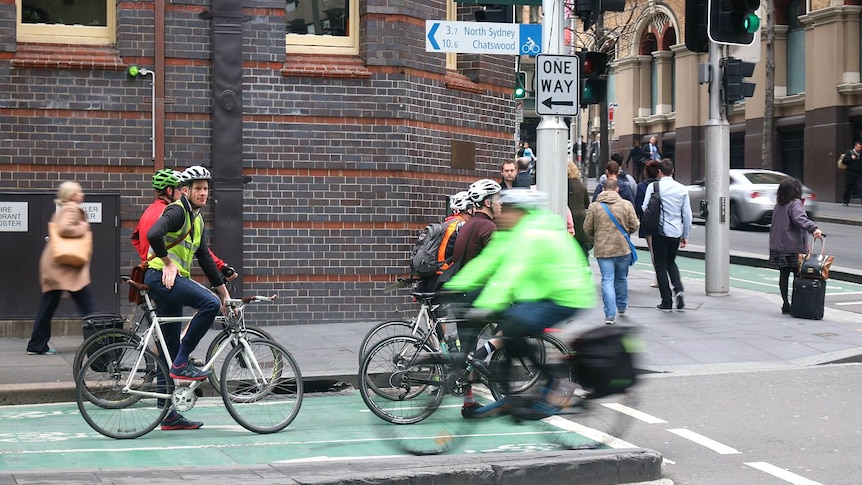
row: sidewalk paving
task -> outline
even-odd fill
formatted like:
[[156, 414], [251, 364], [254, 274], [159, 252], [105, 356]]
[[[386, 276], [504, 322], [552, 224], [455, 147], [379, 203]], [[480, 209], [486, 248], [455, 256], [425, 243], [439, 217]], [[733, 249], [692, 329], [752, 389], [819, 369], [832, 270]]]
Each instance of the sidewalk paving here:
[[[659, 300], [658, 290], [650, 287], [653, 276], [651, 268], [643, 259], [632, 269], [629, 279], [629, 310], [617, 323], [637, 326], [646, 346], [638, 366], [647, 372], [686, 374], [800, 367], [837, 362], [862, 361], [862, 326], [856, 313], [827, 308], [823, 321], [801, 320], [780, 313], [780, 296], [734, 288], [725, 296], [706, 296], [703, 280], [684, 279], [686, 308], [667, 313], [654, 309]], [[340, 387], [339, 383], [355, 383], [358, 366], [357, 350], [362, 338], [375, 322], [347, 322], [343, 323], [269, 327], [265, 328], [295, 356], [309, 389], [324, 390], [330, 387]], [[71, 361], [82, 336], [54, 336], [51, 341], [57, 355], [29, 356], [25, 354], [26, 338], [0, 338], [0, 404], [19, 404], [75, 400]], [[862, 206], [844, 207], [840, 204], [822, 203], [819, 220], [862, 225]], [[567, 336], [604, 322], [600, 303], [563, 329], [563, 335]], [[703, 248], [689, 248], [682, 254], [702, 258]], [[639, 449], [641, 459], [651, 463], [656, 456]], [[736, 255], [744, 262], [756, 264], [757, 257]], [[599, 274], [595, 260], [591, 259], [598, 288]], [[655, 475], [646, 474], [643, 479], [657, 479]], [[333, 483], [350, 483], [333, 477]], [[372, 480], [363, 483], [384, 483]]]

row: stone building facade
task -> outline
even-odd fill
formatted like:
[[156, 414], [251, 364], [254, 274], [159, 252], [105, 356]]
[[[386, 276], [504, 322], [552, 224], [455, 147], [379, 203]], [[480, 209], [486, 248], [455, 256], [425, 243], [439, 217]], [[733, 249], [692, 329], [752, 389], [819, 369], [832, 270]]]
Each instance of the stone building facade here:
[[[214, 86], [213, 11], [236, 0], [102, 0], [100, 9], [82, 13], [73, 21], [59, 19], [49, 7], [23, 0], [0, 0], [0, 185], [9, 190], [53, 192], [61, 181], [75, 179], [90, 193], [105, 191], [120, 193], [121, 273], [138, 263], [128, 237], [145, 207], [152, 201], [151, 175], [159, 167], [211, 166], [216, 180], [206, 217], [214, 250], [240, 270], [242, 294], [279, 294], [279, 303], [254, 311], [256, 325], [408, 318], [415, 307], [404, 292], [385, 294], [380, 289], [406, 273], [406, 257], [421, 227], [445, 216], [445, 199], [479, 177], [499, 177], [499, 163], [514, 153], [513, 57], [509, 56], [428, 53], [425, 48], [425, 20], [472, 20], [475, 7], [446, 0], [401, 1], [397, 0], [247, 0], [239, 6], [241, 45], [241, 83], [229, 100]], [[213, 167], [214, 105], [229, 111], [235, 103], [241, 107], [241, 157]], [[130, 64], [148, 67], [154, 74], [132, 78], [125, 71]], [[24, 285], [36, 284], [36, 266], [30, 274], [14, 276]], [[242, 174], [236, 195], [230, 192], [237, 179], [224, 176], [222, 171]], [[97, 298], [122, 298], [124, 290]], [[100, 0], [78, 1], [98, 8]]]

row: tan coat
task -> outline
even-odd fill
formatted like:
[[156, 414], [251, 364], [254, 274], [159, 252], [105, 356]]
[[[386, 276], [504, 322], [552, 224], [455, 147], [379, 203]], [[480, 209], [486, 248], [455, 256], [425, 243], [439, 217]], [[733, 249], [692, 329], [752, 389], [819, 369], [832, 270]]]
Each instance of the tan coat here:
[[[50, 255], [49, 247], [50, 241], [48, 241], [42, 251], [39, 268], [42, 293], [54, 290], [78, 291], [91, 283], [89, 262], [80, 268], [63, 265], [54, 262]], [[55, 223], [57, 230], [62, 237], [80, 237], [92, 230], [81, 207], [76, 202], [65, 202], [52, 216], [51, 221]]]
[[639, 222], [633, 206], [628, 200], [622, 198], [617, 192], [603, 191], [598, 195], [597, 200], [588, 207], [584, 225], [585, 232], [594, 245], [593, 249], [594, 257], [599, 258], [608, 258], [629, 255], [631, 251], [625, 237], [611, 220], [602, 206], [601, 202], [607, 203], [609, 209], [623, 228], [631, 235], [639, 229]]

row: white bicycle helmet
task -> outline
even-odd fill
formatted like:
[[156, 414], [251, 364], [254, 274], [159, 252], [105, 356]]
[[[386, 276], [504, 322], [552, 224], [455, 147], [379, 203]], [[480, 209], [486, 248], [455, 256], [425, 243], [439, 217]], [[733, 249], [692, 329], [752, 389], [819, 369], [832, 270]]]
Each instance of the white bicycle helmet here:
[[191, 166], [186, 169], [183, 173], [183, 183], [190, 183], [197, 180], [205, 180], [211, 182], [212, 178], [211, 174], [207, 168], [200, 166]]
[[515, 188], [503, 192], [500, 199], [502, 206], [512, 206], [522, 208], [527, 210], [531, 210], [548, 207], [549, 197], [545, 192], [531, 190], [524, 188]]
[[480, 179], [470, 185], [467, 191], [472, 202], [476, 204], [480, 203], [490, 196], [499, 193], [501, 190], [501, 186], [496, 181], [489, 179]]
[[467, 191], [461, 191], [450, 197], [450, 208], [454, 211], [462, 212], [468, 210], [474, 206], [471, 200]]

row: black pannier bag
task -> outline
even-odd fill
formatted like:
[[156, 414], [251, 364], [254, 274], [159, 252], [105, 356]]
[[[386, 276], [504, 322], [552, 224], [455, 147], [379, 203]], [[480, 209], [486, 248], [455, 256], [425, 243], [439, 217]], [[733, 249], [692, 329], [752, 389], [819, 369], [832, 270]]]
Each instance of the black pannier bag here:
[[575, 353], [571, 359], [576, 380], [582, 387], [590, 392], [589, 398], [598, 398], [624, 392], [636, 383], [636, 373], [634, 358], [635, 337], [631, 328], [605, 325], [583, 333], [570, 344]]
[[[86, 340], [99, 331], [107, 329], [123, 329], [127, 320], [119, 315], [111, 313], [94, 313], [82, 317], [82, 329], [84, 340]], [[106, 336], [97, 341], [94, 345], [90, 346], [87, 356], [87, 359], [98, 350], [108, 345], [124, 341], [124, 337], [118, 336], [114, 337], [110, 336]], [[93, 370], [102, 372], [106, 370], [106, 362], [95, 362], [91, 367]]]

